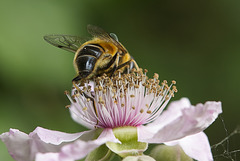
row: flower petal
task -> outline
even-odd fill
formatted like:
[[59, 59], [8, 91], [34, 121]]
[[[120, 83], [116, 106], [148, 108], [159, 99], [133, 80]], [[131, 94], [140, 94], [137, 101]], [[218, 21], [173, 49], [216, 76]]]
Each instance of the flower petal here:
[[[12, 158], [18, 161], [24, 161], [33, 160], [33, 156], [31, 156], [29, 144], [30, 139], [28, 135], [18, 130], [14, 129], [10, 129], [9, 132], [4, 133], [0, 135], [1, 140], [5, 143], [8, 149], [9, 154], [13, 157]], [[22, 150], [19, 150], [20, 149]]]
[[41, 152], [41, 153], [52, 152], [56, 152], [60, 151], [61, 147], [65, 145], [67, 142], [71, 142], [77, 139], [81, 136], [85, 138], [92, 136], [93, 135], [89, 135], [93, 132], [92, 131], [88, 131], [74, 134], [69, 134], [61, 132], [49, 130], [39, 127], [38, 126], [35, 130], [28, 135], [16, 129], [10, 129], [10, 131], [2, 134], [1, 133], [0, 138], [6, 145], [10, 154], [15, 160], [20, 161], [29, 161], [34, 159], [36, 154], [36, 153]]
[[[138, 127], [138, 133], [139, 141], [141, 141], [151, 143], [161, 143], [171, 141], [182, 138], [186, 136], [198, 133], [202, 131], [208, 127], [209, 125], [213, 123], [213, 122], [222, 111], [221, 104], [221, 102], [207, 102], [203, 105], [204, 104], [197, 104], [196, 106], [192, 106], [184, 108], [182, 108], [181, 112], [178, 116], [173, 119], [167, 119], [167, 123], [161, 123], [157, 124], [155, 123], [147, 125], [149, 126], [143, 127], [145, 126]], [[166, 115], [170, 116], [175, 113], [174, 112], [170, 110], [171, 111], [166, 110]]]
[[159, 126], [161, 126], [159, 125], [164, 126], [170, 122], [174, 120], [178, 117], [182, 115], [182, 110], [186, 108], [190, 108], [191, 106], [191, 104], [188, 98], [181, 98], [180, 100], [171, 102], [168, 106], [167, 109], [168, 110], [163, 111], [163, 112], [159, 117], [158, 119], [157, 119], [153, 122], [147, 125], [147, 126], [151, 126], [155, 125]]
[[33, 132], [29, 134], [30, 137], [35, 138], [36, 136], [39, 137], [40, 140], [46, 143], [55, 144], [53, 145], [58, 145], [64, 142], [70, 142], [75, 140], [85, 133], [89, 133], [87, 132], [83, 132], [75, 133], [71, 134], [58, 131], [48, 130], [50, 129], [45, 129], [41, 127], [37, 127]]
[[104, 129], [103, 131], [97, 139], [95, 140], [88, 141], [78, 140], [70, 144], [63, 146], [60, 152], [58, 153], [46, 153], [44, 154], [38, 153], [36, 157], [36, 161], [42, 161], [43, 158], [44, 160], [45, 161], [69, 161], [78, 160], [85, 157], [87, 154], [96, 148], [105, 143], [109, 141], [114, 142], [118, 142], [119, 144], [119, 140], [115, 138], [112, 129]]
[[[69, 108], [71, 116], [73, 120], [81, 125], [83, 125], [83, 126], [88, 128], [89, 129], [95, 129], [95, 125], [94, 127], [93, 125], [88, 123], [89, 122], [84, 121], [84, 118], [79, 117], [82, 115], [80, 113], [79, 115], [79, 110], [77, 106], [76, 107], [72, 101], [70, 108]], [[90, 86], [91, 88], [92, 95], [94, 94], [94, 90], [95, 84], [93, 81], [91, 81], [87, 84], [85, 83], [86, 86]], [[76, 91], [75, 87], [73, 86], [75, 88], [71, 91], [71, 95], [74, 95]], [[83, 87], [81, 86], [78, 88], [82, 89]]]
[[83, 126], [88, 128], [89, 129], [93, 129], [96, 128], [92, 125], [83, 120], [78, 113], [79, 112], [77, 108], [78, 107], [75, 107], [72, 103], [69, 109], [71, 116], [73, 120], [81, 125], [83, 125]]
[[[36, 160], [34, 161], [57, 161], [58, 159], [58, 153], [37, 153], [36, 156]], [[74, 160], [70, 160], [68, 161], [72, 161]]]
[[199, 133], [182, 138], [182, 139], [171, 142], [164, 143], [167, 145], [172, 145], [179, 144], [187, 155], [196, 160], [205, 161], [212, 161], [213, 159], [213, 157], [211, 151], [210, 145], [207, 137], [205, 133], [203, 132], [201, 132]]

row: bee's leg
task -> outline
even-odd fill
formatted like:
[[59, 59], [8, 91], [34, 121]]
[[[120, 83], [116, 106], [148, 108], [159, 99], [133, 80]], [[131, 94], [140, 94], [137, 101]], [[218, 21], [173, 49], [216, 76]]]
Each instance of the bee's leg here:
[[139, 68], [135, 60], [134, 59], [130, 59], [130, 60], [116, 67], [116, 71], [117, 70], [125, 66], [131, 64], [129, 63], [134, 63], [134, 67], [138, 70], [139, 70]]
[[110, 75], [110, 78], [113, 74], [117, 69], [117, 68], [119, 61], [119, 57], [120, 57], [119, 53], [116, 53], [113, 58], [110, 62], [108, 67], [106, 67], [111, 69], [107, 71], [106, 74], [112, 73]]
[[[90, 99], [92, 101], [94, 108], [95, 113], [98, 118], [98, 114], [95, 101], [94, 98], [88, 95], [84, 92], [81, 92], [80, 87], [79, 89], [78, 85], [76, 85], [75, 81], [71, 82], [73, 83], [73, 85], [79, 93], [83, 94], [85, 98]], [[97, 119], [97, 123], [98, 125], [98, 121]]]
[[139, 67], [134, 59], [132, 57], [131, 62], [135, 63], [134, 64], [135, 69], [136, 67], [136, 70], [139, 70]]
[[77, 76], [71, 80], [73, 81], [71, 82], [77, 82], [82, 79], [81, 78], [79, 75]]
[[[94, 107], [94, 110], [97, 117], [98, 118], [98, 112], [96, 106], [96, 104], [94, 98], [88, 95], [84, 92], [83, 93], [83, 94], [86, 98], [91, 100]], [[98, 119], [97, 120], [97, 124], [95, 125], [98, 125]], [[95, 127], [96, 129], [96, 126]]]
[[98, 117], [98, 113], [96, 107], [95, 101], [94, 98], [88, 95], [84, 92], [82, 93], [88, 100], [89, 98], [92, 102], [94, 107], [94, 111], [95, 111], [97, 117]]

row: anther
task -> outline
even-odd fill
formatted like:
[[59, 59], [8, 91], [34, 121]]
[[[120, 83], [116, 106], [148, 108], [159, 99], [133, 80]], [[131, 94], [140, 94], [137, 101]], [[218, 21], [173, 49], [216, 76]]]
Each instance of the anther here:
[[84, 91], [88, 90], [87, 89], [85, 86], [81, 89]]
[[175, 87], [177, 86], [172, 86], [172, 88], [174, 92], [178, 92], [177, 88]]
[[151, 110], [148, 110], [147, 113], [150, 114], [152, 113]]
[[101, 86], [99, 86], [98, 89], [100, 91], [104, 88]]
[[71, 105], [66, 105], [65, 108], [70, 108]]
[[103, 94], [106, 94], [106, 89], [103, 89]]
[[135, 88], [139, 88], [139, 85], [135, 84], [134, 86]]
[[120, 98], [123, 98], [124, 96], [122, 92], [120, 95]]
[[169, 100], [169, 96], [166, 96], [165, 99], [165, 101]]
[[98, 90], [97, 86], [96, 88], [95, 86], [94, 91], [97, 92]]
[[174, 80], [172, 80], [172, 84], [176, 84], [176, 81]]
[[159, 78], [159, 75], [156, 73], [154, 73], [154, 78], [157, 79]]
[[135, 95], [130, 95], [131, 98], [135, 97]]
[[69, 95], [69, 91], [65, 90], [64, 93], [65, 95]]
[[142, 109], [141, 108], [140, 113], [143, 113], [145, 111]]
[[76, 103], [76, 99], [72, 99], [74, 103]]

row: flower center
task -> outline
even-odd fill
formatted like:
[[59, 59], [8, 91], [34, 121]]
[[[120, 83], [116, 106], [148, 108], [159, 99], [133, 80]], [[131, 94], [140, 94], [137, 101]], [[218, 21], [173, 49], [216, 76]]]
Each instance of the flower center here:
[[174, 92], [177, 92], [176, 86], [173, 85], [177, 83], [174, 80], [169, 87], [165, 79], [160, 86], [160, 81], [158, 79], [158, 74], [154, 74], [154, 78], [150, 79], [146, 76], [147, 70], [141, 71], [143, 70], [138, 71], [134, 70], [130, 73], [126, 74], [118, 73], [111, 77], [104, 75], [100, 77], [94, 78], [94, 80], [85, 82], [77, 85], [75, 84], [72, 92], [72, 96], [70, 96], [69, 92], [66, 92], [67, 95], [72, 104], [70, 107], [71, 112], [73, 112], [77, 116], [87, 123], [100, 128], [112, 128], [124, 126], [137, 126], [151, 122], [157, 118], [161, 113], [169, 101], [171, 97], [174, 97]]

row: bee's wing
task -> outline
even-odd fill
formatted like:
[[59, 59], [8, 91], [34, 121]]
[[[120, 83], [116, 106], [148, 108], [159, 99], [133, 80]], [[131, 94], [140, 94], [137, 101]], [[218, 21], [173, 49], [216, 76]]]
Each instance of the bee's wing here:
[[109, 34], [101, 28], [93, 25], [88, 25], [87, 27], [88, 31], [92, 36], [97, 37], [108, 42], [112, 42], [115, 45], [125, 53], [127, 52], [125, 48], [121, 45], [122, 44], [118, 42], [117, 38], [115, 38], [116, 35], [114, 33], [114, 38], [113, 36], [109, 36], [111, 35]]
[[75, 53], [81, 45], [81, 44], [87, 40], [84, 39], [76, 36], [66, 35], [46, 35], [45, 37], [44, 35], [44, 40], [45, 40], [49, 43], [55, 46], [71, 52]]

